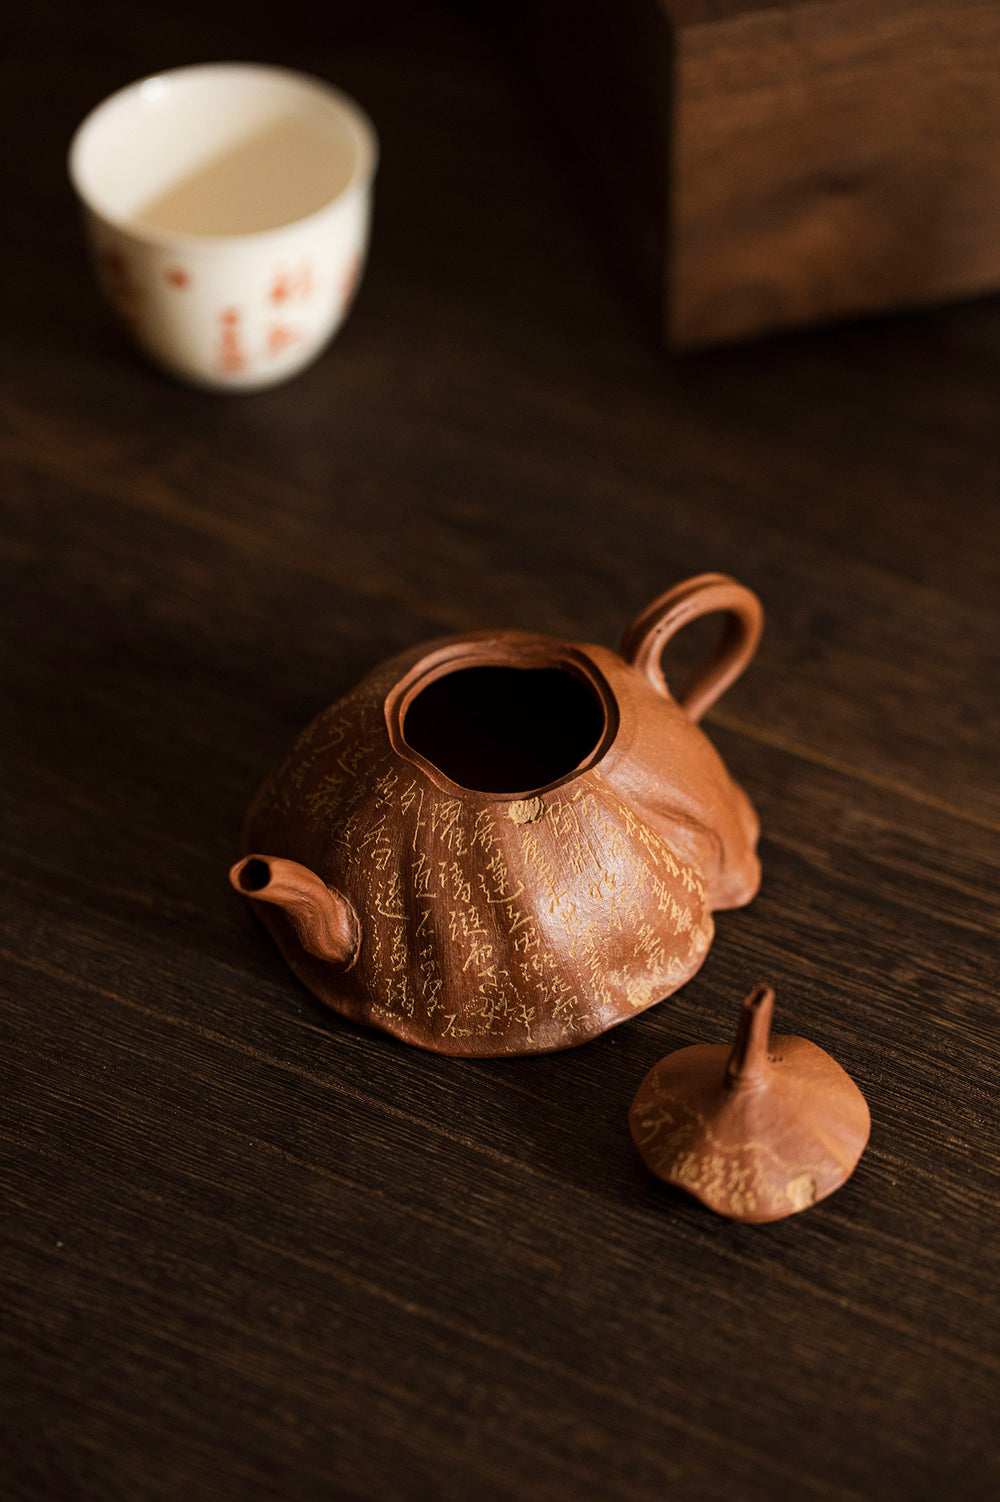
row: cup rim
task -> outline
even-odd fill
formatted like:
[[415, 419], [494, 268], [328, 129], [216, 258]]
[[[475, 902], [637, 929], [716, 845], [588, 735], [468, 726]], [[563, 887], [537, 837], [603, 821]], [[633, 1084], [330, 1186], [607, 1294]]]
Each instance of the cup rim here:
[[[69, 179], [80, 202], [98, 219], [146, 244], [167, 248], [206, 249], [242, 246], [258, 246], [318, 221], [352, 197], [368, 189], [378, 168], [379, 140], [370, 116], [350, 95], [321, 77], [279, 65], [239, 61], [220, 61], [190, 64], [154, 72], [119, 88], [95, 105], [77, 126], [69, 145], [67, 163]], [[357, 161], [348, 183], [331, 198], [309, 214], [263, 230], [217, 235], [151, 229], [138, 223], [133, 216], [113, 213], [97, 201], [84, 182], [83, 158], [89, 135], [102, 117], [130, 95], [139, 94], [151, 84], [209, 72], [265, 76], [305, 86], [326, 96], [339, 110], [353, 136], [357, 150]]]

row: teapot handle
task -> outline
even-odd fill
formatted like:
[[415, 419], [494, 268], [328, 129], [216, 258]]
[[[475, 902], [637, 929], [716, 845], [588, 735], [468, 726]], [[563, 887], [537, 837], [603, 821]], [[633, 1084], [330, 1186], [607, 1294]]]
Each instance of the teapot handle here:
[[697, 576], [673, 587], [653, 601], [626, 629], [621, 648], [622, 657], [663, 694], [669, 693], [661, 665], [662, 650], [678, 630], [703, 615], [725, 610], [729, 615], [728, 628], [716, 651], [699, 671], [678, 706], [696, 723], [743, 671], [756, 651], [763, 625], [763, 610], [757, 595], [727, 575], [709, 573]]

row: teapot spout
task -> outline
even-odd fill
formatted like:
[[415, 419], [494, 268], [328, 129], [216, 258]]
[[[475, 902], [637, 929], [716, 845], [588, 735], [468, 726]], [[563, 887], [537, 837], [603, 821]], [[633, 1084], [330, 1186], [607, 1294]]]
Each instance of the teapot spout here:
[[234, 864], [229, 873], [230, 882], [237, 891], [255, 901], [271, 903], [283, 910], [299, 944], [310, 955], [333, 964], [348, 966], [356, 957], [360, 936], [359, 925], [353, 907], [342, 894], [327, 886], [314, 872], [297, 862], [279, 857], [251, 854]]

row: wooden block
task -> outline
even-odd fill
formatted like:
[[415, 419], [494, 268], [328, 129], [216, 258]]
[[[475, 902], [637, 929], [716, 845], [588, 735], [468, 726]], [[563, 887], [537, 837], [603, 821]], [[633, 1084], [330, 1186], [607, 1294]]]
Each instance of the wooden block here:
[[724, 341], [846, 316], [949, 299], [1000, 287], [1000, 0], [770, 0], [574, 0], [541, 0], [530, 7], [506, 6], [521, 52], [577, 147], [623, 257], [656, 302], [668, 342], [680, 347]]

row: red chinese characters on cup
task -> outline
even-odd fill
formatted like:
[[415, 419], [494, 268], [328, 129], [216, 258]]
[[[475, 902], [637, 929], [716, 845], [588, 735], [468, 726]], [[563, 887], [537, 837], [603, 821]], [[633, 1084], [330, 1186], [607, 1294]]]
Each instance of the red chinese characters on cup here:
[[283, 324], [273, 324], [268, 328], [267, 339], [267, 348], [269, 355], [275, 356], [299, 343], [303, 335], [296, 329]]
[[315, 290], [315, 279], [312, 266], [308, 261], [302, 261], [292, 268], [280, 268], [276, 270], [269, 293], [269, 300], [276, 306], [309, 298]]
[[218, 363], [219, 369], [227, 373], [234, 373], [246, 370], [248, 363], [244, 347], [239, 309], [231, 307], [223, 310], [219, 317], [220, 330]]
[[[292, 266], [280, 266], [275, 269], [266, 300], [276, 309], [284, 311], [287, 306], [303, 302], [311, 298], [316, 289], [316, 280], [313, 268], [310, 262], [303, 260]], [[286, 321], [271, 323], [266, 334], [266, 352], [272, 358], [301, 343], [303, 336], [302, 332]]]
[[[307, 333], [293, 322], [295, 307], [311, 299], [317, 290], [317, 279], [312, 262], [301, 260], [292, 264], [277, 265], [271, 274], [264, 297], [264, 304], [271, 316], [263, 332], [262, 356], [272, 360], [301, 345], [307, 337]], [[249, 371], [254, 364], [247, 351], [247, 334], [241, 310], [231, 305], [218, 313], [219, 337], [216, 367], [221, 373], [232, 374]], [[192, 282], [191, 274], [181, 267], [170, 267], [164, 274], [170, 285], [182, 290]], [[361, 259], [359, 255], [351, 260], [343, 290], [345, 301], [349, 299], [359, 276]], [[257, 339], [254, 334], [249, 342], [256, 347]]]

